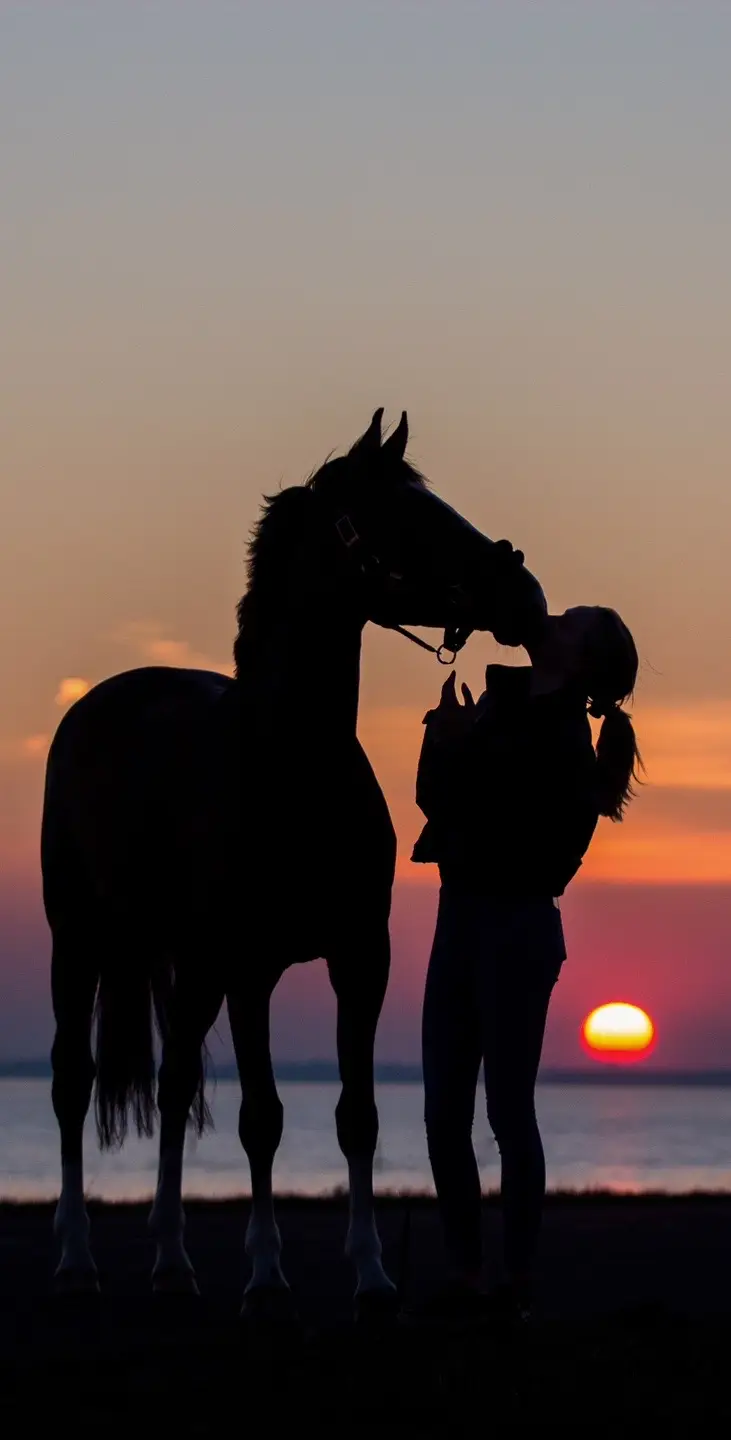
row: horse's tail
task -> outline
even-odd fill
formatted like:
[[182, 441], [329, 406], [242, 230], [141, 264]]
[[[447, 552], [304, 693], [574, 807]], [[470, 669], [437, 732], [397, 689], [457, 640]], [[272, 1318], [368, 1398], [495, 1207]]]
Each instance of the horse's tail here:
[[[173, 1009], [175, 1002], [175, 983], [176, 977], [174, 964], [157, 968], [153, 978], [152, 995], [158, 1033], [164, 1045], [169, 1034]], [[214, 1127], [213, 1115], [205, 1097], [205, 1091], [210, 1057], [205, 1038], [200, 1046], [196, 1060], [197, 1066], [196, 1086], [187, 1122], [199, 1137]]]
[[115, 942], [100, 958], [100, 976], [96, 1004], [96, 1053], [95, 1110], [98, 1136], [101, 1150], [120, 1148], [127, 1137], [130, 1115], [139, 1136], [153, 1135], [156, 1114], [156, 1068], [154, 1038], [153, 1005], [157, 983], [154, 964], [145, 947], [131, 945], [127, 951]]
[[[126, 1139], [131, 1118], [138, 1135], [148, 1137], [153, 1134], [158, 1111], [155, 1036], [164, 1043], [169, 1031], [171, 1012], [175, 1002], [175, 966], [141, 947], [130, 946], [128, 950], [113, 949], [102, 959], [96, 1005], [96, 1057], [95, 1112], [100, 1148], [119, 1149]], [[198, 1135], [213, 1127], [212, 1115], [205, 1098], [208, 1050], [203, 1042], [198, 1055], [195, 1088], [188, 1121]]]

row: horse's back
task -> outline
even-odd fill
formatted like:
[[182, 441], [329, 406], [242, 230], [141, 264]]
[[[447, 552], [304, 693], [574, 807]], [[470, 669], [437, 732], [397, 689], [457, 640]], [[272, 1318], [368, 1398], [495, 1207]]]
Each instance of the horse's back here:
[[195, 713], [209, 707], [234, 686], [233, 680], [219, 672], [159, 666], [149, 666], [118, 673], [98, 683], [71, 707], [58, 726], [51, 749], [52, 754], [67, 742], [69, 737], [85, 731], [92, 725], [118, 725], [130, 720], [144, 720], [146, 725], [169, 712], [178, 716], [186, 712]]
[[171, 840], [184, 829], [185, 817], [201, 813], [201, 796], [211, 788], [209, 776], [221, 756], [220, 732], [224, 729], [225, 701], [234, 681], [216, 672], [149, 666], [115, 675], [97, 685], [72, 707], [58, 726], [48, 756], [42, 828], [42, 863], [45, 890], [54, 889], [54, 876], [69, 872], [69, 857], [74, 854], [95, 892], [117, 889], [154, 869], [160, 877], [167, 861], [172, 861]]
[[173, 667], [145, 667], [121, 673], [102, 681], [71, 707], [58, 726], [49, 752], [48, 769], [61, 766], [82, 754], [87, 758], [99, 751], [111, 762], [113, 756], [170, 744], [171, 739], [181, 741], [205, 719], [233, 686], [234, 681], [216, 672], [178, 669]]
[[44, 892], [48, 917], [67, 907], [75, 887], [74, 862], [92, 893], [144, 915], [226, 912], [246, 894], [249, 916], [266, 915], [270, 927], [283, 908], [291, 912], [360, 911], [367, 901], [387, 911], [395, 861], [395, 836], [384, 796], [361, 745], [354, 739], [337, 752], [324, 743], [316, 747], [289, 722], [274, 726], [265, 736], [249, 728], [238, 705], [235, 682], [218, 673], [151, 667], [123, 673], [102, 682], [72, 707], [59, 726], [49, 755], [42, 837]]

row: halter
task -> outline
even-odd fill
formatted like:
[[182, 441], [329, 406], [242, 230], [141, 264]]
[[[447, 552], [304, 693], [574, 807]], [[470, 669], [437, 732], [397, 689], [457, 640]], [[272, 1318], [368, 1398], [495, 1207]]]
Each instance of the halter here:
[[[457, 656], [472, 632], [471, 628], [454, 625], [445, 628], [443, 642], [438, 646], [434, 646], [400, 625], [394, 624], [383, 626], [398, 633], [435, 656], [440, 664], [450, 666], [454, 664]], [[380, 576], [383, 570], [381, 559], [367, 550], [350, 517], [344, 513], [335, 523], [335, 528], [341, 542], [357, 563], [363, 575]], [[461, 588], [456, 585], [453, 590], [458, 594]], [[389, 578], [397, 578], [389, 574]]]

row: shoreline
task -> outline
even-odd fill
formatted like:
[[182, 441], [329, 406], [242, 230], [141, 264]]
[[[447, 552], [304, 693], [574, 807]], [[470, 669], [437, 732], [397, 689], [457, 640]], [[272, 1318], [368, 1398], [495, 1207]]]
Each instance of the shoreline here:
[[[545, 1208], [572, 1206], [589, 1207], [594, 1205], [626, 1207], [709, 1205], [716, 1204], [731, 1207], [731, 1189], [674, 1191], [660, 1190], [619, 1190], [588, 1187], [581, 1189], [551, 1189], [546, 1192]], [[315, 1196], [293, 1191], [274, 1192], [274, 1206], [289, 1210], [316, 1211], [337, 1211], [348, 1208], [348, 1192], [346, 1186]], [[424, 1189], [375, 1192], [376, 1210], [406, 1207], [436, 1211], [436, 1196]], [[236, 1209], [251, 1202], [251, 1192], [225, 1196], [183, 1195], [185, 1210], [222, 1211]], [[150, 1205], [154, 1192], [154, 1185], [147, 1196], [140, 1198], [105, 1198], [86, 1196], [86, 1204], [89, 1214], [111, 1210], [141, 1211]], [[44, 1198], [0, 1196], [0, 1218], [5, 1210], [34, 1212], [54, 1209], [57, 1197]], [[499, 1190], [482, 1191], [483, 1209], [500, 1208]]]
[[[620, 1087], [627, 1086], [667, 1088], [679, 1087], [731, 1089], [731, 1070], [701, 1070], [693, 1071], [654, 1069], [639, 1062], [596, 1062], [592, 1069], [547, 1067], [538, 1072], [537, 1086], [595, 1086]], [[336, 1062], [317, 1060], [298, 1062], [274, 1062], [275, 1078], [279, 1084], [314, 1085], [340, 1084]], [[52, 1080], [50, 1063], [43, 1059], [21, 1059], [0, 1062], [0, 1080]], [[417, 1086], [422, 1084], [421, 1065], [380, 1062], [375, 1065], [375, 1085]], [[208, 1082], [212, 1089], [218, 1084], [238, 1083], [238, 1073], [234, 1063], [210, 1061]]]

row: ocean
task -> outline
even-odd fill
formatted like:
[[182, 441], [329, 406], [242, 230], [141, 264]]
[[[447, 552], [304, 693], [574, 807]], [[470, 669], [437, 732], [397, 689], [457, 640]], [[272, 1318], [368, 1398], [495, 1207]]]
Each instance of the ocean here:
[[[620, 1192], [731, 1190], [731, 1085], [649, 1084], [646, 1079], [640, 1084], [538, 1083], [537, 1106], [546, 1151], [549, 1188], [566, 1190], [609, 1189]], [[50, 1081], [46, 1078], [0, 1078], [0, 1199], [52, 1199], [59, 1190], [58, 1134], [50, 1102]], [[275, 1166], [276, 1191], [313, 1196], [331, 1193], [346, 1184], [346, 1170], [336, 1142], [334, 1112], [339, 1087], [332, 1082], [285, 1082], [278, 1084], [285, 1111], [284, 1135]], [[380, 1139], [376, 1157], [375, 1180], [379, 1192], [433, 1192], [422, 1119], [423, 1094], [420, 1082], [379, 1084]], [[225, 1078], [210, 1092], [216, 1129], [199, 1140], [188, 1138], [184, 1193], [190, 1197], [228, 1197], [249, 1193], [247, 1162], [237, 1138], [238, 1085]], [[156, 1170], [156, 1142], [131, 1138], [120, 1153], [99, 1155], [92, 1121], [87, 1122], [86, 1185], [88, 1196], [110, 1200], [140, 1200], [152, 1196]], [[485, 1192], [496, 1188], [499, 1181], [498, 1156], [479, 1097], [473, 1136]]]

